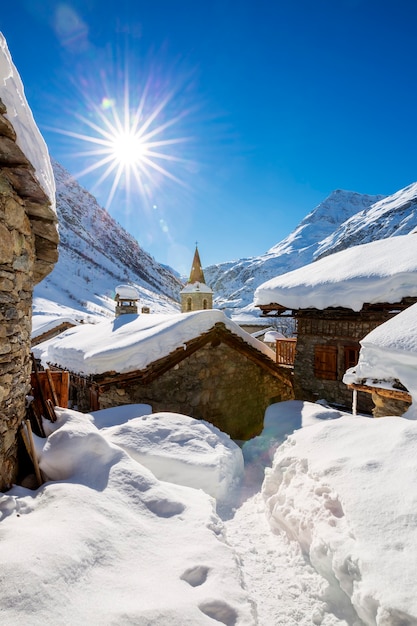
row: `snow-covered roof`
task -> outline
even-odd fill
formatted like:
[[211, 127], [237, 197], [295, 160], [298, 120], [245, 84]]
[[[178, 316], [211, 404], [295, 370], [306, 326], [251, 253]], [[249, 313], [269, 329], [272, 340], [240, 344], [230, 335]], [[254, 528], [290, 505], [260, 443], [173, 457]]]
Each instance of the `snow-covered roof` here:
[[56, 337], [36, 346], [37, 355], [45, 363], [54, 364], [73, 372], [88, 375], [95, 375], [110, 371], [124, 373], [143, 369], [155, 361], [166, 356], [191, 340], [210, 330], [217, 323], [223, 323], [227, 329], [273, 360], [275, 356], [274, 352], [264, 344], [251, 336], [230, 320], [220, 310], [207, 310], [171, 315], [158, 314], [144, 315], [124, 315], [114, 320], [106, 320], [94, 325], [85, 324], [69, 330]]
[[274, 342], [278, 339], [285, 339], [285, 337], [281, 332], [273, 330], [270, 330], [265, 333], [264, 340], [266, 342], [270, 342], [270, 343]]
[[359, 312], [364, 303], [399, 302], [404, 297], [417, 297], [417, 235], [411, 234], [377, 241], [349, 248], [277, 277], [262, 284], [255, 292], [255, 304], [259, 306], [274, 303], [279, 304], [289, 309], [311, 308], [322, 309], [329, 307], [345, 307]]
[[197, 292], [210, 294], [213, 293], [212, 289], [209, 287], [204, 283], [199, 282], [196, 282], [192, 283], [187, 283], [181, 291], [180, 293], [193, 293]]
[[134, 300], [138, 300], [139, 299], [139, 295], [137, 290], [133, 287], [129, 285], [118, 285], [115, 290], [116, 294], [122, 299]]
[[54, 329], [59, 327], [64, 324], [70, 324], [73, 326], [77, 326], [80, 322], [72, 317], [59, 316], [43, 315], [34, 315], [32, 318], [32, 327], [31, 338], [34, 339]]
[[361, 347], [358, 364], [346, 373], [343, 380], [346, 384], [357, 383], [365, 383], [374, 386], [389, 386], [390, 381], [398, 380], [407, 388], [413, 399], [413, 403], [417, 405], [417, 305], [416, 303], [372, 331], [361, 341]]
[[55, 209], [55, 183], [48, 151], [46, 144], [34, 120], [33, 115], [26, 99], [22, 82], [18, 72], [14, 65], [3, 34], [0, 31], [0, 92], [2, 100], [7, 109], [6, 116], [12, 124], [17, 136], [17, 144], [35, 169], [35, 175], [41, 186], [49, 198], [53, 209]]

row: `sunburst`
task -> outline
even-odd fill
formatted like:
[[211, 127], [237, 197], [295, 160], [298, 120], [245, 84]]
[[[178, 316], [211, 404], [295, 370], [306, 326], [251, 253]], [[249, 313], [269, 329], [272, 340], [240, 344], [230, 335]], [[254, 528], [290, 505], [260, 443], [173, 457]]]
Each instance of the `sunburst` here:
[[104, 96], [97, 103], [83, 91], [83, 98], [88, 115], [75, 113], [75, 118], [86, 132], [80, 132], [58, 128], [48, 129], [84, 143], [86, 148], [77, 151], [76, 156], [92, 161], [76, 174], [76, 178], [97, 173], [99, 177], [94, 180], [90, 189], [92, 193], [97, 192], [105, 181], [111, 182], [105, 206], [109, 208], [119, 187], [125, 188], [127, 193], [138, 190], [143, 197], [149, 196], [149, 187], [156, 186], [156, 178], [168, 179], [184, 187], [188, 186], [186, 181], [177, 174], [176, 164], [186, 165], [193, 162], [181, 155], [178, 146], [193, 139], [189, 136], [176, 135], [175, 129], [179, 129], [181, 121], [190, 113], [191, 108], [185, 108], [178, 113], [171, 114], [175, 104], [176, 91], [172, 90], [158, 100], [150, 97], [150, 80], [145, 86], [135, 106], [131, 106], [131, 100], [128, 77], [126, 77], [124, 89], [121, 97], [115, 98]]

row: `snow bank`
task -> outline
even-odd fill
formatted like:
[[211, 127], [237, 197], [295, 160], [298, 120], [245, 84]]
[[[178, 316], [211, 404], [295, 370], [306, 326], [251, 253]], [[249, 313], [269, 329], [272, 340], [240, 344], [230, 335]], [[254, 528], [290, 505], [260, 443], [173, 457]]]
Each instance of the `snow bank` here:
[[0, 496], [2, 566], [0, 575], [2, 592], [1, 611], [2, 623], [53, 626], [68, 624], [110, 625], [131, 624], [152, 626], [189, 624], [205, 626], [214, 622], [233, 626], [255, 626], [252, 607], [242, 586], [236, 557], [224, 540], [222, 523], [213, 511], [211, 498], [201, 491], [161, 482], [148, 470], [132, 459], [120, 448], [108, 442], [87, 417], [73, 411], [58, 409], [59, 420], [46, 442], [38, 439], [40, 467], [50, 480], [34, 493], [19, 486]]
[[346, 307], [358, 312], [364, 303], [399, 302], [404, 297], [417, 297], [417, 237], [413, 234], [376, 241], [349, 248], [267, 281], [258, 287], [255, 292], [255, 305], [264, 305], [276, 303], [290, 309], [310, 308], [323, 309], [329, 307]]
[[3, 34], [0, 31], [0, 88], [1, 98], [7, 109], [7, 117], [12, 124], [17, 136], [17, 143], [35, 170], [35, 175], [44, 191], [50, 199], [52, 208], [55, 209], [55, 183], [48, 151], [44, 140], [35, 122], [24, 93], [24, 88], [18, 72], [14, 65]]
[[223, 323], [229, 330], [275, 361], [275, 353], [263, 343], [252, 337], [231, 321], [220, 310], [207, 310], [190, 313], [183, 313], [171, 315], [156, 314], [144, 315], [122, 315], [116, 319], [103, 321], [93, 326], [86, 325], [69, 330], [55, 338], [37, 346], [37, 350], [45, 364], [52, 363], [76, 373], [91, 375], [112, 371], [123, 373], [142, 369], [153, 362], [184, 346], [189, 341], [210, 330], [217, 323]]
[[263, 492], [269, 522], [274, 533], [286, 532], [289, 538], [297, 540], [315, 568], [329, 581], [333, 598], [343, 611], [348, 615], [350, 602], [363, 622], [368, 625], [389, 626], [396, 624], [417, 624], [417, 599], [415, 593], [415, 574], [417, 566], [417, 495], [414, 488], [406, 488], [417, 480], [415, 445], [417, 438], [417, 422], [391, 416], [380, 420], [347, 416], [340, 419], [319, 424], [296, 432], [277, 450], [272, 469], [266, 471]]
[[241, 450], [227, 435], [211, 424], [177, 413], [162, 412], [131, 419], [126, 423], [106, 429], [103, 434], [106, 439], [116, 444], [123, 449], [134, 459], [148, 468], [161, 480], [204, 490], [221, 504], [227, 501], [235, 491], [243, 477], [243, 458]]
[[129, 404], [96, 411], [89, 414], [93, 419], [95, 426], [100, 429], [123, 424], [129, 420], [152, 413], [152, 407], [148, 404]]

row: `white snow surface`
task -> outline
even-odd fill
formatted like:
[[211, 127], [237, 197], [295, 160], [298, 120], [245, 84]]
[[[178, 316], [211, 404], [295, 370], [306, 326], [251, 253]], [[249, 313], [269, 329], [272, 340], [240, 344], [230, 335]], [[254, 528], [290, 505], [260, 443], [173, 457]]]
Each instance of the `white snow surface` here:
[[84, 325], [68, 330], [57, 337], [36, 346], [36, 352], [43, 362], [57, 365], [73, 372], [90, 375], [113, 371], [121, 373], [143, 369], [148, 365], [181, 347], [185, 347], [186, 342], [208, 331], [217, 323], [222, 322], [232, 332], [273, 360], [275, 356], [274, 352], [262, 342], [252, 337], [231, 321], [220, 310], [206, 310], [172, 315], [156, 314], [135, 315], [131, 314], [122, 315], [113, 320], [106, 320], [94, 325]]
[[55, 211], [55, 183], [48, 151], [46, 144], [36, 124], [26, 98], [23, 85], [19, 74], [14, 64], [4, 36], [0, 31], [0, 96], [7, 109], [6, 116], [12, 124], [17, 136], [17, 144], [30, 162], [34, 168], [36, 177], [42, 188], [50, 199], [52, 207]]
[[123, 299], [128, 299], [137, 300], [139, 299], [139, 295], [137, 290], [133, 287], [129, 285], [118, 285], [115, 290], [116, 294]]
[[71, 624], [156, 626], [190, 624], [201, 626], [219, 622], [247, 626], [255, 624], [251, 602], [242, 585], [241, 572], [232, 549], [225, 542], [223, 524], [214, 512], [212, 499], [201, 490], [161, 482], [146, 468], [132, 459], [119, 447], [111, 444], [86, 416], [69, 410], [58, 409], [59, 419], [47, 440], [37, 439], [40, 467], [49, 481], [35, 492], [17, 486], [0, 497], [0, 526], [2, 550], [1, 580], [2, 594], [0, 611], [2, 623], [9, 626], [20, 624], [67, 625]]
[[399, 302], [404, 297], [417, 296], [417, 235], [411, 234], [376, 241], [346, 249], [270, 280], [261, 285], [255, 292], [255, 305], [275, 303], [291, 309], [310, 308], [323, 309], [329, 307], [346, 307], [358, 312], [364, 303]]
[[224, 433], [211, 424], [207, 422], [176, 413], [162, 412], [129, 419], [126, 423], [105, 429], [103, 433], [107, 440], [118, 445], [137, 461], [150, 469], [158, 479], [178, 484], [201, 489], [215, 498], [221, 505], [231, 499], [243, 477], [243, 457], [241, 449]]
[[64, 323], [69, 323], [75, 326], [81, 322], [74, 317], [64, 316], [57, 317], [53, 315], [34, 315], [32, 318], [32, 327], [31, 338], [34, 339], [45, 333], [58, 327]]
[[417, 475], [415, 444], [417, 436], [417, 422], [395, 417], [378, 419], [347, 416], [297, 431], [277, 449], [272, 469], [266, 471], [266, 477], [262, 490], [271, 529], [278, 533], [285, 532], [290, 539], [297, 542], [316, 571], [329, 581], [328, 596], [332, 597], [349, 625], [354, 623], [355, 612], [366, 626], [413, 625], [417, 623], [417, 601], [415, 593], [415, 580], [417, 533], [416, 515], [417, 495], [414, 486]]
[[[347, 415], [320, 404], [296, 401], [273, 404], [265, 415], [264, 444], [245, 461], [245, 477], [241, 489], [241, 502], [233, 516], [222, 521], [214, 510], [215, 501], [201, 489], [160, 481], [147, 467], [161, 438], [162, 423], [168, 419], [165, 453], [159, 456], [167, 477], [186, 426], [187, 435], [181, 455], [184, 465], [176, 479], [187, 480], [194, 472], [204, 480], [201, 470], [206, 453], [215, 462], [207, 445], [208, 431], [217, 445], [224, 440], [220, 432], [185, 416], [155, 415], [154, 441], [147, 421], [137, 419], [148, 408], [137, 404], [87, 415], [57, 407], [58, 421], [47, 425], [48, 439], [35, 438], [38, 459], [47, 482], [35, 491], [16, 486], [0, 497], [0, 532], [2, 552], [0, 616], [4, 625], [65, 626], [69, 624], [161, 626], [209, 625], [250, 626], [414, 626], [417, 622], [417, 602], [414, 589], [417, 558], [416, 496], [415, 491], [417, 422], [401, 418], [374, 419]], [[129, 438], [130, 455], [109, 439], [122, 428], [96, 428], [98, 423], [123, 425], [122, 412], [131, 435], [145, 426], [144, 438]], [[253, 480], [253, 466], [266, 468], [265, 484]], [[199, 450], [189, 444], [192, 431]], [[268, 437], [276, 437], [268, 451]], [[225, 449], [216, 458], [221, 464]]]
[[409, 412], [415, 412], [417, 418], [417, 304], [414, 304], [372, 331], [361, 340], [361, 346], [358, 364], [346, 372], [343, 381], [347, 384], [355, 383], [386, 387], [390, 388], [395, 380], [400, 381], [409, 392], [412, 397], [412, 406]]
[[193, 293], [198, 292], [210, 294], [213, 293], [211, 288], [207, 285], [204, 283], [197, 282], [193, 283], [187, 283], [183, 288], [180, 293]]

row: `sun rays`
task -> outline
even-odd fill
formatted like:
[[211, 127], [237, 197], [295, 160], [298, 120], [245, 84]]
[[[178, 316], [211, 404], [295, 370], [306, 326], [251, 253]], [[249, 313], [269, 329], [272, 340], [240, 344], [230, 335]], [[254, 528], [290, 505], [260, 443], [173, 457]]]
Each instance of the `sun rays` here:
[[79, 87], [84, 111], [73, 113], [73, 130], [61, 128], [48, 129], [72, 139], [78, 146], [75, 156], [83, 162], [83, 167], [74, 175], [78, 179], [88, 175], [91, 182], [89, 186], [91, 192], [103, 194], [103, 186], [106, 190], [105, 206], [108, 210], [118, 192], [123, 192], [128, 196], [138, 194], [148, 202], [152, 202], [152, 190], [170, 180], [183, 187], [187, 187], [186, 179], [181, 174], [181, 169], [194, 161], [185, 158], [182, 145], [193, 140], [191, 136], [183, 134], [184, 121], [192, 110], [188, 107], [179, 108], [177, 101], [179, 91], [172, 89], [161, 95], [161, 88], [156, 89], [149, 78], [140, 94], [130, 84], [127, 71], [123, 89], [113, 96], [111, 89], [100, 87], [107, 94], [98, 97], [94, 94], [98, 91]]

